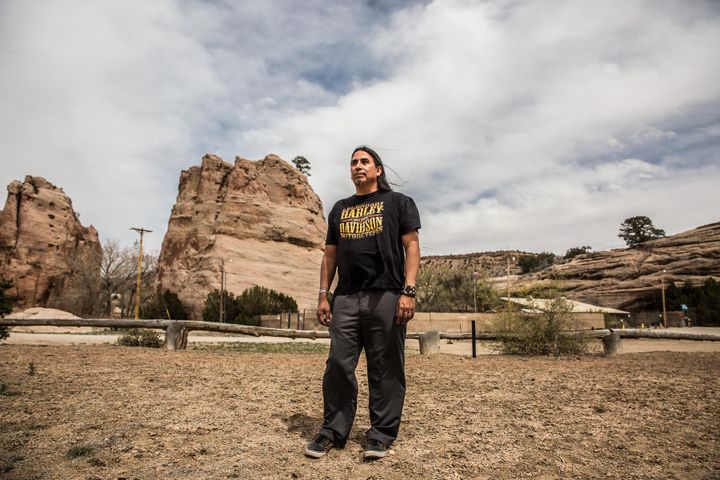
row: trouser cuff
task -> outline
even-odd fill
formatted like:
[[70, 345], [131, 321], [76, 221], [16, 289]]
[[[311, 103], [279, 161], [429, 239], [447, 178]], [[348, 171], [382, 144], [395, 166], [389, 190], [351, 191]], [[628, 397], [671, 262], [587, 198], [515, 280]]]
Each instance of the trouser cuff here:
[[322, 428], [319, 430], [319, 434], [323, 435], [332, 440], [333, 444], [338, 448], [344, 448], [346, 443], [347, 439], [342, 439], [333, 431]]

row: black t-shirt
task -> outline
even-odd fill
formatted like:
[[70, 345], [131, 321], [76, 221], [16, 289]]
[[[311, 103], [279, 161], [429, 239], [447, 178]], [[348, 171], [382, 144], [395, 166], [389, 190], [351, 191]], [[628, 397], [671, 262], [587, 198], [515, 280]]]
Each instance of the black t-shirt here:
[[361, 290], [382, 289], [401, 289], [404, 284], [404, 267], [405, 257], [401, 236], [411, 231], [421, 228], [418, 210], [412, 199], [398, 192], [380, 190], [366, 195], [355, 195], [336, 202], [329, 215], [326, 245], [337, 245], [337, 264], [339, 276], [335, 294], [352, 294]]

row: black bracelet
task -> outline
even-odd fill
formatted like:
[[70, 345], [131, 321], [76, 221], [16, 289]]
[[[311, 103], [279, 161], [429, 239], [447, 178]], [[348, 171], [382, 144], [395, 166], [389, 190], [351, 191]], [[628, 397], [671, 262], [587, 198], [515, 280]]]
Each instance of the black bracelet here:
[[414, 286], [408, 285], [404, 285], [401, 290], [401, 295], [403, 295], [415, 298], [416, 296], [416, 287]]

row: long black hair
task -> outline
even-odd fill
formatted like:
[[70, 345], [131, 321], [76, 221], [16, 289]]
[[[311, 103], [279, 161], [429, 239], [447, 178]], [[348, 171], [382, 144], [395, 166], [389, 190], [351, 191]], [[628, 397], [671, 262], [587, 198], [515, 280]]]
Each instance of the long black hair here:
[[377, 180], [378, 188], [381, 190], [392, 191], [390, 184], [386, 176], [386, 169], [378, 153], [371, 148], [365, 145], [361, 145], [356, 147], [352, 153], [351, 158], [355, 153], [359, 151], [363, 151], [369, 154], [372, 158], [376, 167], [382, 167], [382, 171]]

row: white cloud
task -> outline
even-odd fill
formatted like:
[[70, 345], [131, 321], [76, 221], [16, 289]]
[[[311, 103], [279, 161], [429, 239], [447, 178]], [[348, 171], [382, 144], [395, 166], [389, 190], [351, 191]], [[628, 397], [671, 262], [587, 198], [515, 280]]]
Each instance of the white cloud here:
[[647, 214], [670, 233], [718, 220], [720, 166], [717, 160], [720, 60], [711, 46], [720, 43], [720, 12], [714, 2], [465, 2], [448, 0], [378, 11], [361, 2], [305, 2], [239, 3], [165, 2], [5, 2], [0, 13], [0, 85], [7, 98], [0, 107], [0, 183], [29, 174], [42, 175], [66, 189], [85, 222], [95, 223], [103, 237], [133, 238], [126, 228], [141, 225], [156, 230], [151, 245], [158, 247], [174, 200], [179, 173], [210, 150], [231, 161], [234, 155], [257, 159], [272, 151], [288, 159], [301, 153], [312, 161], [312, 182], [328, 209], [337, 198], [352, 193], [348, 172], [348, 155], [357, 143], [372, 144], [407, 182], [399, 189], [416, 197], [424, 220], [422, 239], [425, 252], [435, 254], [513, 248], [562, 252], [568, 247], [588, 243], [597, 249], [621, 245], [615, 234], [621, 221], [630, 215]]

